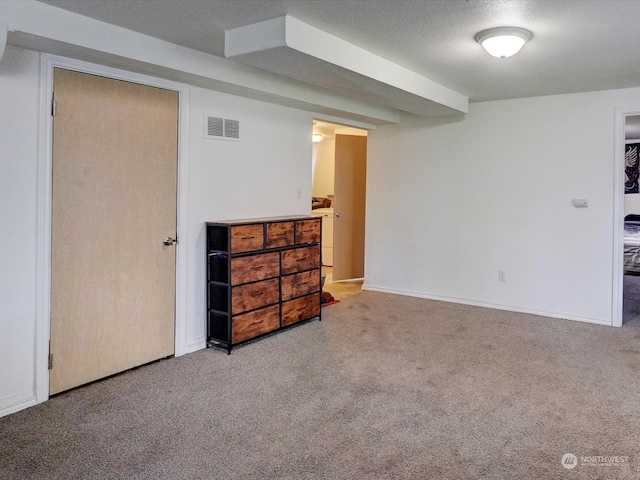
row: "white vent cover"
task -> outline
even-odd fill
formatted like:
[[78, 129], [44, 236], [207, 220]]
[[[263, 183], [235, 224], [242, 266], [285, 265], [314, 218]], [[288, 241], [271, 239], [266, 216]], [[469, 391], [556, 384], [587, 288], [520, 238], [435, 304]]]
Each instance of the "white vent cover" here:
[[240, 139], [240, 122], [237, 120], [227, 119], [220, 117], [205, 115], [204, 120], [204, 138], [213, 139], [239, 141]]

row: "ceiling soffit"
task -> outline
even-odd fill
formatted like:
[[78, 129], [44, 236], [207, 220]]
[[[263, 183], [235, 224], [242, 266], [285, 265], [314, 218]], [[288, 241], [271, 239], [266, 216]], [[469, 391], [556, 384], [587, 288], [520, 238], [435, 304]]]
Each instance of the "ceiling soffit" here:
[[287, 15], [270, 20], [229, 30], [225, 34], [225, 56], [238, 62], [335, 91], [340, 91], [360, 99], [392, 107], [419, 115], [432, 116], [466, 113], [468, 109], [468, 97], [441, 85], [419, 74], [376, 55], [364, 49]]

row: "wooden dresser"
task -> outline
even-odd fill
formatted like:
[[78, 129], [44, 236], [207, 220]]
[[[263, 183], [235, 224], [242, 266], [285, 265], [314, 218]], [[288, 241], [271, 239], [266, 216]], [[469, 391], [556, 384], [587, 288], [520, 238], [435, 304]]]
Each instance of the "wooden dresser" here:
[[207, 345], [226, 348], [229, 354], [233, 346], [297, 324], [321, 316], [321, 219], [309, 217], [279, 217], [271, 218], [222, 222], [210, 222], [206, 224], [207, 286]]

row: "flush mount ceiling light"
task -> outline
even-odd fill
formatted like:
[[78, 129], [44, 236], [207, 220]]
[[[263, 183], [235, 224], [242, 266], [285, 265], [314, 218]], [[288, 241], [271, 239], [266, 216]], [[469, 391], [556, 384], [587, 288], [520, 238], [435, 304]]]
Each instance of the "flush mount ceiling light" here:
[[531, 32], [525, 29], [516, 27], [498, 27], [480, 31], [475, 38], [490, 55], [499, 58], [504, 58], [509, 57], [517, 53], [532, 36]]
[[320, 134], [313, 134], [312, 137], [312, 142], [315, 143], [321, 142], [324, 138], [324, 136]]

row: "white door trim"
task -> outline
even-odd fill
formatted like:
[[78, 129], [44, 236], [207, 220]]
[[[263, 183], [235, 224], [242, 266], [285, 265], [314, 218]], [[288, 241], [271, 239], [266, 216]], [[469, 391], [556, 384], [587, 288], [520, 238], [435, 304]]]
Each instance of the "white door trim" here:
[[613, 223], [613, 256], [612, 309], [612, 326], [618, 327], [622, 326], [624, 280], [623, 262], [624, 258], [624, 237], [623, 233], [624, 225], [624, 177], [625, 155], [625, 119], [627, 115], [635, 115], [640, 114], [640, 107], [615, 107], [614, 152], [615, 152], [614, 167], [614, 200]]
[[37, 230], [36, 316], [35, 387], [37, 404], [46, 401], [49, 397], [49, 385], [48, 362], [50, 332], [51, 250], [52, 178], [52, 108], [53, 74], [56, 67], [67, 69], [174, 91], [179, 94], [177, 216], [177, 230], [178, 242], [176, 255], [175, 357], [187, 353], [186, 336], [187, 236], [187, 154], [189, 94], [190, 90], [188, 85], [72, 59], [48, 54], [42, 54], [40, 68], [40, 101], [38, 170]]

